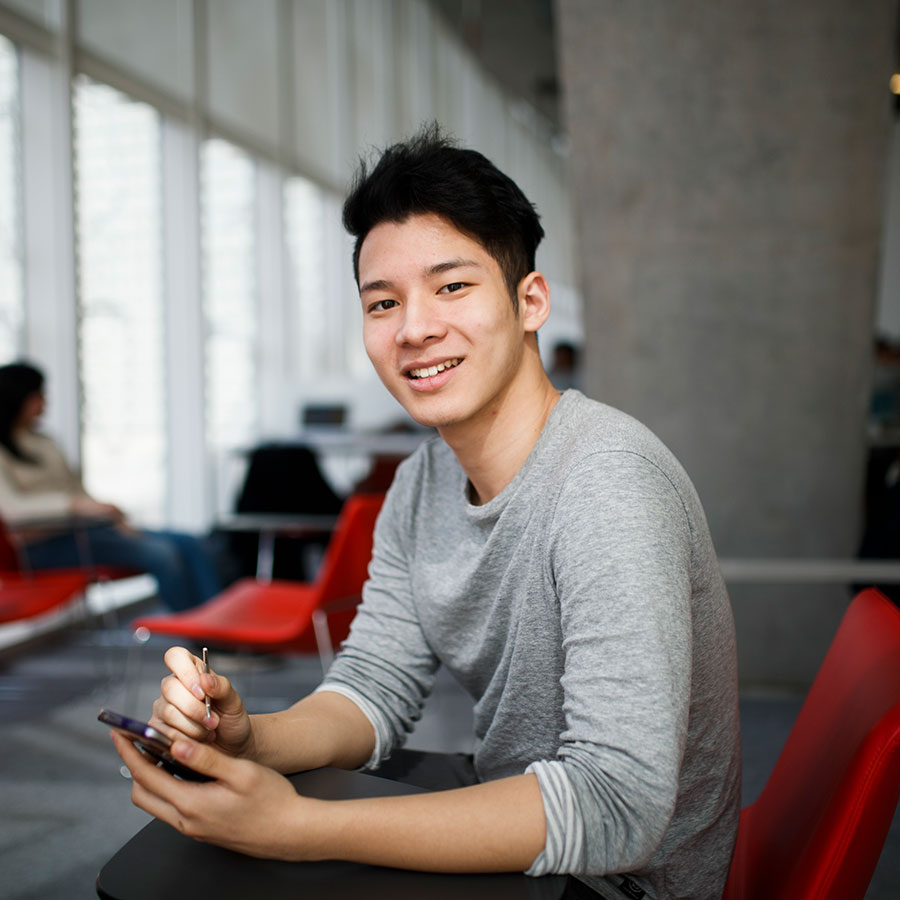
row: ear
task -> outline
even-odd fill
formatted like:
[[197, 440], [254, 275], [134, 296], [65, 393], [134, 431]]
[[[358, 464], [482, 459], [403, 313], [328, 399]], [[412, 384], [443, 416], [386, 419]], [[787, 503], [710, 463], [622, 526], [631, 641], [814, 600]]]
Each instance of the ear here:
[[537, 332], [547, 319], [550, 312], [550, 292], [548, 283], [540, 272], [533, 271], [524, 277], [519, 283], [517, 292], [519, 308], [519, 316], [526, 332]]

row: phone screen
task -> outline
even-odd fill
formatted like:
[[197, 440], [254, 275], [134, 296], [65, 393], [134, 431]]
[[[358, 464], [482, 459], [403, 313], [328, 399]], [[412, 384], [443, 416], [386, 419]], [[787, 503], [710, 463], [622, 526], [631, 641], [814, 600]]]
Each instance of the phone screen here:
[[172, 742], [170, 738], [145, 722], [128, 717], [104, 708], [99, 711], [98, 720], [110, 725], [130, 740], [143, 752], [157, 761], [157, 765], [174, 775], [185, 780], [200, 781], [210, 781], [209, 776], [203, 775], [187, 767], [172, 757], [170, 750]]

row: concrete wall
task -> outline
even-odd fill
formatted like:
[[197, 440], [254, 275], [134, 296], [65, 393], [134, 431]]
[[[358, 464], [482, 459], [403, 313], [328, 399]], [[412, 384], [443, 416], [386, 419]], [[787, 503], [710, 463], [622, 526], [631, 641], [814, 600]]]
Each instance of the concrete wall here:
[[[702, 0], [558, 0], [559, 44], [567, 123], [571, 138], [585, 305], [585, 382], [588, 392], [636, 415], [656, 430], [681, 459], [701, 492], [720, 556], [853, 556], [859, 537], [873, 315], [891, 107], [888, 89], [898, 4], [881, 0], [724, 0], [715, 4]], [[845, 588], [791, 588], [767, 585], [732, 588], [745, 681], [805, 682], [814, 673], [848, 597]]]

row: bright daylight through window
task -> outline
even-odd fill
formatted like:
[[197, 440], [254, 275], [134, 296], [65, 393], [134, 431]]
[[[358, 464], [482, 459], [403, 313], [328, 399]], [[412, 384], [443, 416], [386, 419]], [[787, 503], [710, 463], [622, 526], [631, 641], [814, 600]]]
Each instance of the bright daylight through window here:
[[289, 291], [296, 318], [294, 347], [302, 374], [313, 377], [329, 370], [329, 350], [333, 344], [328, 341], [327, 317], [329, 304], [322, 302], [327, 295], [326, 274], [323, 262], [326, 257], [325, 238], [326, 230], [324, 192], [312, 182], [300, 177], [293, 177], [285, 181], [284, 193], [285, 242], [289, 261], [288, 277]]
[[97, 497], [113, 500], [142, 525], [162, 522], [166, 492], [166, 453], [163, 296], [160, 119], [155, 109], [81, 76], [75, 84], [75, 155], [80, 359], [83, 400], [82, 464], [86, 488]]
[[202, 187], [201, 204], [203, 297], [206, 326], [206, 397], [208, 444], [215, 453], [252, 441], [258, 422], [257, 350], [257, 304], [255, 218], [256, 176], [254, 163], [247, 154], [223, 140], [213, 139], [204, 143], [201, 162]]

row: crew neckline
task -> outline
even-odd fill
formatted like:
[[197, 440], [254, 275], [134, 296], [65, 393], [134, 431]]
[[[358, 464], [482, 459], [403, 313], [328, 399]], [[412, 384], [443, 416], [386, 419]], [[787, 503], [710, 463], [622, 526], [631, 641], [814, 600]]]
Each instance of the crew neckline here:
[[470, 499], [472, 486], [462, 467], [457, 462], [466, 514], [474, 520], [484, 520], [497, 517], [515, 494], [519, 486], [540, 455], [552, 432], [554, 423], [560, 413], [561, 408], [567, 405], [578, 391], [570, 388], [562, 392], [558, 400], [553, 406], [541, 431], [526, 459], [513, 478], [496, 496], [483, 504], [473, 504]]

